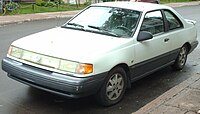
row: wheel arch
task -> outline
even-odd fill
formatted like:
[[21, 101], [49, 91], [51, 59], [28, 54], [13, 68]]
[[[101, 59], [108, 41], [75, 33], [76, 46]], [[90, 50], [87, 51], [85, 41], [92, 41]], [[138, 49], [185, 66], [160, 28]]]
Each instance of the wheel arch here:
[[120, 67], [124, 69], [126, 73], [127, 79], [127, 88], [131, 88], [131, 75], [130, 70], [127, 64], [125, 63], [121, 63], [117, 65], [112, 68], [109, 72], [115, 68], [118, 67]]
[[187, 42], [182, 46], [187, 46], [188, 50], [188, 54], [190, 52], [191, 48], [191, 46], [189, 42]]

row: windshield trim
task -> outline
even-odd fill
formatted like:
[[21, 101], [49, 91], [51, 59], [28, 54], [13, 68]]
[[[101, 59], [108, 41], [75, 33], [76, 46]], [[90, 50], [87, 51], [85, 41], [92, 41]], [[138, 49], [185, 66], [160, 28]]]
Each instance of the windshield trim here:
[[65, 28], [70, 29], [82, 31], [93, 33], [95, 33], [103, 35], [111, 36], [121, 38], [119, 37], [124, 38], [126, 37], [124, 37], [119, 35], [112, 33], [114, 34], [110, 33], [108, 32], [110, 31], [104, 32], [106, 31], [102, 32], [104, 31], [98, 31], [87, 29], [86, 29], [75, 27], [61, 26], [61, 28]]

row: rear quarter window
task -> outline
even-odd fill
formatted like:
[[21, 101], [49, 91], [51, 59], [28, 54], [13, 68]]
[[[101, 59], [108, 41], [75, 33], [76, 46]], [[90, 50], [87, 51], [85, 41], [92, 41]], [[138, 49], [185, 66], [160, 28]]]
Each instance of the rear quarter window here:
[[173, 13], [171, 11], [165, 10], [164, 13], [166, 17], [167, 21], [167, 25], [169, 30], [173, 30], [176, 29], [184, 27], [183, 26], [183, 24], [177, 16]]

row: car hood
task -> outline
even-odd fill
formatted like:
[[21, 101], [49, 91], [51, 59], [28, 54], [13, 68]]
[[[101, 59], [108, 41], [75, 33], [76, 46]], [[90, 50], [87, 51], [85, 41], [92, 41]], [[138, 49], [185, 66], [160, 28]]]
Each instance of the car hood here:
[[120, 38], [109, 36], [94, 33], [77, 30], [62, 28], [55, 28], [41, 32], [19, 39], [12, 43], [12, 45], [23, 49], [42, 54], [54, 57], [70, 60], [80, 62], [89, 62], [87, 61], [97, 56], [101, 56], [99, 55], [104, 54], [125, 43], [128, 39], [124, 38]]

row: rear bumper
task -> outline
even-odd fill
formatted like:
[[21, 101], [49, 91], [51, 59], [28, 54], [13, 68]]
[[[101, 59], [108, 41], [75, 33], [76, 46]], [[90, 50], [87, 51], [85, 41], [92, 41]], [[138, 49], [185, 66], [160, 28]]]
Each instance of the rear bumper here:
[[47, 91], [58, 94], [74, 98], [77, 98], [86, 96], [94, 94], [97, 92], [103, 83], [106, 73], [104, 73], [85, 78], [80, 78], [52, 72], [34, 67], [24, 64], [8, 58], [4, 58], [2, 61], [2, 69], [8, 73], [8, 77], [28, 85]]

